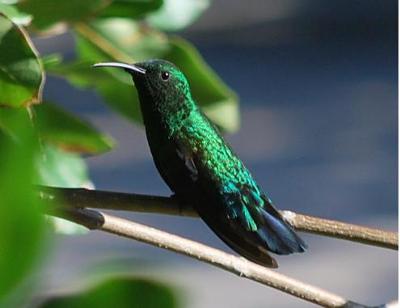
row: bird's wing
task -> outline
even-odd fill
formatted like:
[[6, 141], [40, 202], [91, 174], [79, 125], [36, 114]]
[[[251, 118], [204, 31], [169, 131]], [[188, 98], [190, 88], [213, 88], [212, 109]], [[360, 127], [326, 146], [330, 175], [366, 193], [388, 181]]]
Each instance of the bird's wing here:
[[194, 206], [201, 217], [216, 234], [232, 248], [245, 257], [255, 262], [272, 267], [277, 267], [276, 261], [269, 255], [267, 250], [280, 254], [287, 254], [304, 251], [306, 247], [305, 243], [300, 239], [289, 225], [284, 221], [279, 213], [265, 196], [259, 193], [256, 186], [245, 185], [234, 182], [222, 182], [213, 174], [213, 170], [206, 167], [200, 153], [196, 153], [182, 143], [176, 142], [173, 148], [180, 163], [175, 165], [173, 172], [179, 171], [179, 176], [176, 172], [173, 177], [176, 184], [175, 191], [179, 197], [180, 192], [188, 197], [190, 202], [194, 202]]
[[306, 249], [306, 245], [287, 222], [282, 217], [272, 204], [270, 200], [264, 195], [259, 193], [257, 189], [248, 185], [234, 184], [230, 184], [230, 190], [235, 186], [238, 191], [227, 193], [221, 190], [221, 196], [225, 201], [226, 206], [228, 210], [228, 219], [239, 225], [248, 232], [252, 232], [257, 234], [259, 238], [263, 241], [270, 251], [279, 254], [288, 254], [296, 252], [302, 252]]

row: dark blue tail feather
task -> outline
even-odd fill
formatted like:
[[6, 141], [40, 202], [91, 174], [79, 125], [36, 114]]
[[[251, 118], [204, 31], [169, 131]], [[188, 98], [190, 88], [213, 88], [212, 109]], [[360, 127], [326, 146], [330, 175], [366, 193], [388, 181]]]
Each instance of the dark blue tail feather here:
[[269, 250], [277, 254], [285, 255], [297, 252], [304, 252], [307, 248], [307, 246], [303, 240], [297, 235], [293, 229], [288, 223], [284, 221], [280, 214], [271, 206], [271, 208], [269, 211], [264, 208], [259, 211], [263, 219], [263, 223], [257, 231], [259, 235], [265, 242]]

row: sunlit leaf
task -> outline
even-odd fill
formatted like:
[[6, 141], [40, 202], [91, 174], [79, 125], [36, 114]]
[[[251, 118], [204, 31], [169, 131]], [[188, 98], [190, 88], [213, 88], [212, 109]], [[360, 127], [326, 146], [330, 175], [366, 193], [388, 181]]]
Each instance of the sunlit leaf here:
[[33, 189], [33, 183], [35, 183], [34, 157], [38, 146], [35, 133], [24, 113], [12, 108], [8, 115], [8, 126], [13, 135], [11, 136], [0, 128], [0, 246], [0, 307], [4, 303], [6, 295], [20, 284], [32, 268], [43, 246], [44, 226], [40, 210], [42, 206]]
[[24, 106], [39, 102], [41, 98], [41, 94], [42, 84], [44, 80], [42, 67], [35, 50], [29, 38], [21, 28], [11, 22], [12, 21], [0, 13], [0, 101], [0, 105], [11, 106], [15, 107]]
[[66, 152], [46, 144], [42, 146], [41, 154], [37, 157], [36, 164], [38, 171], [39, 179], [38, 184], [50, 186], [67, 187], [84, 187], [91, 186], [87, 171], [87, 167], [83, 159], [79, 155]]
[[161, 9], [149, 15], [146, 19], [151, 25], [160, 29], [168, 31], [175, 31], [183, 29], [190, 25], [197, 20], [200, 15], [209, 7], [210, 1], [208, 0], [164, 0], [164, 3]]
[[35, 114], [35, 122], [39, 130], [40, 135], [48, 142], [53, 144], [69, 152], [88, 153], [101, 153], [109, 150], [113, 147], [113, 143], [110, 137], [100, 133], [92, 126], [88, 123], [80, 119], [58, 106], [49, 102], [42, 103], [34, 108]]
[[10, 19], [12, 20], [12, 22], [18, 25], [22, 25], [26, 26], [27, 25], [31, 22], [32, 18], [32, 16], [28, 14], [21, 12], [13, 5], [2, 3], [0, 1], [0, 13], [2, 13]]
[[67, 295], [51, 298], [41, 305], [41, 308], [107, 308], [111, 307], [126, 308], [170, 308], [179, 307], [173, 292], [166, 286], [159, 283], [143, 279], [129, 278], [114, 278], [101, 283], [83, 293]]

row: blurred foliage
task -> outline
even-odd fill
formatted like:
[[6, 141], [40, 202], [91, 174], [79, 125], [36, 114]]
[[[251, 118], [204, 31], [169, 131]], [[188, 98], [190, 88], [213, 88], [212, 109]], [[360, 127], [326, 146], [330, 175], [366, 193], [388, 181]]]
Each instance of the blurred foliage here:
[[[239, 121], [238, 114], [237, 97], [218, 77], [204, 61], [194, 47], [184, 39], [174, 36], [167, 36], [155, 30], [126, 19], [112, 18], [76, 26], [77, 36], [77, 58], [74, 62], [49, 68], [50, 72], [68, 78], [75, 86], [96, 89], [110, 106], [123, 115], [134, 121], [140, 121], [141, 115], [136, 90], [132, 85], [131, 77], [123, 71], [109, 69], [93, 70], [91, 64], [98, 62], [123, 59], [124, 62], [132, 63], [141, 61], [150, 58], [161, 58], [171, 61], [181, 68], [190, 81], [192, 94], [194, 98], [203, 108], [206, 114], [220, 127], [228, 131], [233, 131], [237, 129]], [[135, 38], [127, 41], [126, 36]]]
[[65, 150], [71, 152], [97, 154], [110, 150], [113, 146], [113, 142], [111, 138], [104, 134], [100, 133], [92, 126], [54, 104], [46, 101], [44, 104], [38, 105], [34, 108], [38, 130], [45, 141]]
[[[0, 248], [0, 305], [12, 294], [28, 275], [43, 246], [44, 225], [40, 210], [43, 206], [33, 190], [33, 184], [68, 187], [88, 187], [92, 186], [82, 154], [96, 155], [111, 150], [114, 146], [113, 140], [82, 119], [59, 107], [56, 102], [42, 101], [42, 90], [45, 85], [45, 74], [55, 74], [67, 80], [76, 87], [93, 89], [115, 110], [132, 121], [140, 123], [141, 119], [136, 92], [128, 75], [118, 70], [94, 70], [91, 65], [100, 61], [136, 62], [151, 58], [163, 58], [174, 62], [188, 77], [194, 97], [214, 122], [225, 131], [234, 131], [238, 126], [238, 101], [236, 96], [204, 61], [194, 46], [180, 37], [162, 32], [181, 30], [195, 21], [209, 5], [209, 0], [73, 0], [65, 1], [43, 0], [0, 0]], [[108, 307], [112, 305], [119, 307], [175, 307], [176, 303], [170, 290], [166, 287], [143, 280], [124, 279], [105, 283], [82, 294], [47, 301], [44, 307]], [[58, 55], [39, 55], [30, 39], [30, 35], [39, 35], [44, 39], [68, 30], [75, 39], [75, 60], [67, 63]], [[69, 233], [80, 231], [68, 222], [56, 220], [58, 229], [63, 228]], [[21, 298], [26, 298], [27, 294], [22, 294]]]
[[58, 23], [66, 22], [71, 23], [85, 20], [94, 15], [96, 12], [109, 5], [110, 1], [106, 0], [84, 0], [86, 1], [78, 0], [59, 1], [49, 0], [25, 0], [17, 3], [18, 9], [31, 15], [34, 17], [31, 26], [37, 30], [45, 30]]
[[174, 294], [169, 287], [163, 285], [155, 282], [144, 279], [126, 278], [114, 278], [105, 281], [86, 291], [78, 294], [73, 294], [50, 298], [39, 307], [44, 308], [85, 308], [89, 307], [104, 308], [114, 307], [123, 308], [171, 308], [178, 307]]
[[47, 144], [42, 147], [40, 155], [36, 158], [35, 164], [38, 170], [38, 184], [51, 186], [66, 187], [86, 187], [91, 186], [87, 171], [86, 165], [83, 159], [78, 154], [68, 153], [62, 150]]
[[[31, 268], [41, 251], [44, 232], [43, 218], [37, 209], [43, 206], [33, 190], [32, 184], [35, 180], [34, 160], [38, 147], [36, 133], [31, 127], [28, 113], [26, 109], [8, 109], [0, 108], [0, 127], [7, 127], [7, 130], [0, 130], [0, 248], [0, 271], [1, 275], [0, 284], [0, 307], [7, 294], [20, 284]], [[6, 121], [1, 120], [6, 117]]]
[[147, 13], [155, 12], [163, 6], [163, 0], [115, 0], [111, 1], [107, 8], [100, 13], [100, 17], [122, 17], [130, 19], [137, 19], [145, 17]]
[[25, 26], [30, 24], [32, 20], [32, 16], [26, 13], [20, 11], [16, 8], [14, 6], [3, 3], [0, 0], [0, 12], [9, 18], [14, 23], [18, 25], [25, 25]]

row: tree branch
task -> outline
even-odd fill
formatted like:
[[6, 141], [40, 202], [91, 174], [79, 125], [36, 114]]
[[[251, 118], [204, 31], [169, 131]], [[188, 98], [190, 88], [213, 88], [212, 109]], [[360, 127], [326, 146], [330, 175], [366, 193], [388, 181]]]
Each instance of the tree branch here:
[[[77, 188], [62, 188], [40, 187], [39, 192], [43, 198], [52, 199], [59, 197], [63, 200], [63, 204], [71, 208], [92, 208], [118, 210], [140, 212], [196, 217], [197, 215], [190, 206], [179, 204], [174, 197], [164, 197], [110, 192]], [[288, 211], [280, 211], [285, 219], [296, 229], [300, 231], [357, 242], [396, 250], [398, 249], [398, 233], [386, 231], [336, 221], [298, 214]]]
[[339, 296], [311, 285], [306, 284], [251, 262], [241, 257], [238, 257], [196, 242], [150, 227], [93, 210], [73, 208], [62, 208], [61, 211], [55, 212], [51, 210], [50, 214], [76, 222], [91, 229], [95, 229], [133, 239], [150, 244], [154, 246], [179, 253], [223, 269], [242, 277], [250, 279], [297, 297], [324, 307], [333, 307], [358, 308], [366, 306], [349, 301]]

